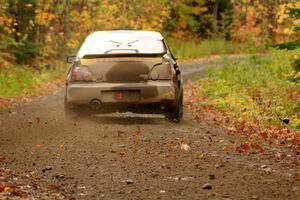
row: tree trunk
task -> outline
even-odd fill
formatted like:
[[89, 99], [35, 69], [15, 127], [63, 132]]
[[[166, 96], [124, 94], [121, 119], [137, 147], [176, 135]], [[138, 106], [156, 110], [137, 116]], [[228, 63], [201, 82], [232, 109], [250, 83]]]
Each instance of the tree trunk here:
[[218, 14], [219, 4], [219, 0], [216, 0], [215, 5], [214, 3], [213, 18], [213, 36], [215, 39], [218, 35]]
[[68, 39], [69, 33], [69, 1], [67, 0], [63, 0], [64, 10], [64, 40], [66, 41]]
[[276, 15], [278, 7], [278, 1], [276, 0], [271, 1], [267, 2], [269, 3], [268, 6], [270, 17], [269, 16], [270, 21], [270, 25], [268, 31], [269, 36], [272, 41], [274, 40], [274, 34], [273, 30], [276, 29], [277, 25]]

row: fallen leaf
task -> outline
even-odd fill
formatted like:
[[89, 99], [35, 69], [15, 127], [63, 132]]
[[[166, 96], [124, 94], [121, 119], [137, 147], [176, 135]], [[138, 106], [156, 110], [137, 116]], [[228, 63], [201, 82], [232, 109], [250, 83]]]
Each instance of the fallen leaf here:
[[281, 159], [285, 157], [285, 154], [281, 152], [277, 152], [276, 154], [275, 152], [275, 157], [279, 159]]
[[243, 151], [240, 146], [237, 146], [235, 150], [236, 152], [240, 153], [244, 152]]
[[191, 150], [190, 149], [190, 146], [189, 145], [185, 143], [181, 143], [180, 146], [181, 144], [181, 149], [187, 151]]
[[248, 151], [250, 148], [250, 146], [246, 143], [244, 144], [242, 144], [241, 147], [244, 151]]
[[37, 144], [36, 146], [37, 148], [41, 148], [45, 145], [41, 144]]
[[224, 146], [223, 149], [224, 152], [227, 153], [229, 152], [229, 147], [228, 146]]
[[7, 186], [5, 186], [3, 190], [3, 192], [8, 192], [11, 188]]
[[204, 152], [203, 154], [202, 152], [199, 156], [200, 159], [203, 159], [205, 156]]
[[295, 180], [300, 181], [300, 173], [295, 173], [294, 176]]
[[260, 146], [256, 144], [251, 144], [251, 146], [255, 151], [259, 153], [263, 153], [264, 151], [264, 149]]
[[140, 136], [141, 134], [141, 129], [142, 128], [138, 127], [136, 133], [137, 136]]
[[235, 132], [236, 131], [237, 131], [235, 127], [227, 127], [227, 130]]
[[268, 137], [268, 133], [266, 132], [261, 132], [259, 135], [261, 139], [266, 140]]

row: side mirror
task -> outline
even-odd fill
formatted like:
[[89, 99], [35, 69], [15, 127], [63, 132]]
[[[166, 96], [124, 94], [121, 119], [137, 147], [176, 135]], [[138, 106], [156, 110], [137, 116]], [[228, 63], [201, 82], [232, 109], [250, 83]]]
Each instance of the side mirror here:
[[77, 57], [75, 56], [68, 56], [67, 59], [67, 63], [72, 64], [77, 60]]

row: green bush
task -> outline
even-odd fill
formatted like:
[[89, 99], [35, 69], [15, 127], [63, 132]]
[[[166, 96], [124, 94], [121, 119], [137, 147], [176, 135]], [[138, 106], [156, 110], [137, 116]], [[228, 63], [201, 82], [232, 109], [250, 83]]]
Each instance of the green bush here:
[[24, 66], [18, 66], [18, 67], [0, 70], [0, 98], [6, 99], [16, 97], [29, 92], [37, 88], [38, 85], [44, 82], [50, 81], [55, 79], [61, 76], [65, 71], [64, 65], [62, 64], [54, 68], [48, 69], [44, 69], [41, 71], [31, 68]]
[[11, 53], [15, 56], [17, 62], [20, 63], [25, 63], [38, 56], [39, 54], [39, 46], [37, 43], [29, 42], [24, 43], [20, 42], [15, 42], [10, 45], [11, 49]]
[[168, 43], [174, 55], [180, 59], [188, 59], [206, 56], [212, 55], [229, 54], [253, 53], [257, 53], [258, 49], [242, 44], [234, 43], [230, 41], [223, 39], [206, 40], [200, 41], [195, 40], [187, 41], [178, 40], [173, 38], [168, 38]]

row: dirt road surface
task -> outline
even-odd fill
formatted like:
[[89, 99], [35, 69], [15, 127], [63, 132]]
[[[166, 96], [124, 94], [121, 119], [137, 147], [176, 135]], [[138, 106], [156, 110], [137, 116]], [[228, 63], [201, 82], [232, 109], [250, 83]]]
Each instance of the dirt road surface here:
[[[279, 200], [300, 199], [300, 182], [294, 179], [293, 174], [299, 171], [299, 168], [286, 166], [267, 156], [238, 154], [234, 152], [225, 153], [223, 147], [235, 138], [224, 134], [224, 131], [206, 122], [198, 123], [194, 121], [189, 111], [185, 110], [183, 121], [179, 124], [173, 123], [159, 115], [146, 115], [118, 114], [95, 116], [78, 120], [74, 122], [65, 120], [63, 110], [63, 90], [53, 95], [40, 98], [7, 111], [0, 113], [0, 155], [6, 160], [0, 163], [0, 167], [12, 169], [18, 175], [30, 178], [28, 182], [31, 186], [40, 182], [63, 189], [65, 194], [72, 196], [77, 199], [210, 199], [238, 200], [245, 199]], [[186, 80], [191, 78], [197, 72], [201, 74], [212, 62], [199, 60], [182, 63], [183, 73]], [[38, 197], [38, 194], [32, 196]]]

